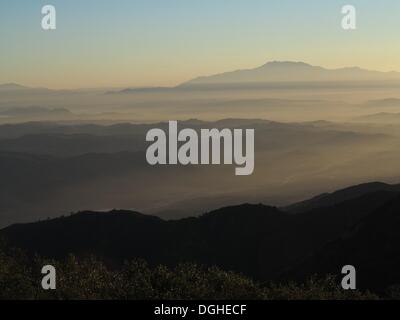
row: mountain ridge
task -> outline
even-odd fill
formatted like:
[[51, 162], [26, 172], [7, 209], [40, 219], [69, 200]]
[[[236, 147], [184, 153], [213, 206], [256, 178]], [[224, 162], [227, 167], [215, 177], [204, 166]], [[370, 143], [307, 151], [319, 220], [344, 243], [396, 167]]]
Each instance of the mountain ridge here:
[[317, 195], [309, 199], [295, 203], [280, 209], [292, 213], [299, 213], [310, 210], [326, 206], [329, 206], [364, 195], [368, 193], [380, 191], [396, 191], [400, 192], [400, 184], [390, 184], [379, 182], [369, 182], [337, 190], [331, 193], [325, 193]]

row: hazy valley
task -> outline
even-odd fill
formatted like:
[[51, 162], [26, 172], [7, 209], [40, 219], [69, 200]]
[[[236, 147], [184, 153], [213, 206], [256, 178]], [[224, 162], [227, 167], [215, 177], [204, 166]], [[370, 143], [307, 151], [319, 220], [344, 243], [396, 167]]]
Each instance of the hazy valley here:
[[[0, 225], [37, 220], [86, 209], [107, 210], [114, 208], [131, 209], [168, 218], [177, 218], [201, 213], [218, 207], [249, 202], [283, 206], [329, 190], [370, 181], [398, 182], [400, 165], [398, 111], [400, 107], [399, 86], [399, 73], [382, 73], [353, 68], [330, 70], [301, 63], [285, 62], [272, 62], [258, 68], [196, 79], [171, 88], [142, 88], [59, 90], [26, 87], [14, 84], [0, 85], [0, 116], [1, 208]], [[180, 120], [180, 127], [203, 128], [254, 128], [256, 133], [255, 175], [247, 177], [235, 177], [230, 166], [149, 166], [145, 160], [145, 133], [153, 127], [165, 128], [167, 120]]]

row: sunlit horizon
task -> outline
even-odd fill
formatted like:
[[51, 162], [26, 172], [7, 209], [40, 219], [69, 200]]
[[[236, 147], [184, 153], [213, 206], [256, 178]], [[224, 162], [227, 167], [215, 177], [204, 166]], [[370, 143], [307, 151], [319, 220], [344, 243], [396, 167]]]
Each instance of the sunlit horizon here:
[[338, 0], [327, 2], [308, 0], [297, 3], [289, 0], [269, 1], [253, 0], [251, 6], [243, 0], [224, 1], [220, 0], [199, 2], [175, 0], [132, 1], [122, 0], [117, 3], [105, 0], [80, 2], [76, 0], [66, 1], [54, 0], [50, 3], [57, 9], [57, 30], [45, 31], [40, 28], [42, 6], [48, 4], [44, 1], [2, 0], [0, 14], [0, 27], [2, 39], [0, 61], [0, 83], [16, 83], [28, 86], [61, 89], [116, 87], [135, 87], [174, 86], [197, 77], [244, 69], [251, 69], [262, 65], [269, 61], [300, 61], [330, 69], [355, 66], [365, 69], [383, 71], [400, 70], [400, 47], [397, 40], [397, 31], [400, 27], [400, 2], [393, 0], [384, 0], [379, 3], [356, 0], [351, 3], [357, 8], [357, 30], [346, 31], [341, 28], [341, 9], [344, 3]]

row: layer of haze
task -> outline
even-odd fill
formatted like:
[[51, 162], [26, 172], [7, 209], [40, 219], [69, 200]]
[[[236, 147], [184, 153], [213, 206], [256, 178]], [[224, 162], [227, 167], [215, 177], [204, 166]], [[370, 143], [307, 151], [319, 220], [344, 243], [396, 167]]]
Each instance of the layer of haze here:
[[[276, 205], [285, 205], [325, 192], [364, 182], [377, 181], [392, 183], [399, 181], [400, 163], [400, 106], [399, 81], [360, 83], [274, 83], [251, 85], [244, 83], [233, 88], [216, 86], [110, 92], [106, 90], [57, 91], [23, 88], [14, 85], [0, 86], [0, 226], [58, 216], [85, 209], [104, 210], [115, 208], [131, 209], [168, 218], [191, 216], [223, 206], [248, 202]], [[254, 175], [247, 177], [236, 177], [233, 166], [149, 166], [145, 160], [146, 143], [145, 134], [151, 128], [165, 127], [166, 120], [180, 120], [179, 128], [255, 128], [256, 135]], [[296, 69], [298, 64], [277, 63], [285, 71]], [[310, 65], [303, 68], [314, 70]]]

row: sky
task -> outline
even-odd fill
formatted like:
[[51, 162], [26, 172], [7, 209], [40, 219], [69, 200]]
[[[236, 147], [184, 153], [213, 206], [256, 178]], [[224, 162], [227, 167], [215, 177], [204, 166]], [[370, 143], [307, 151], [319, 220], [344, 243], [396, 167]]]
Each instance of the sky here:
[[[400, 29], [400, 0], [349, 0], [345, 1], [297, 0], [48, 0], [0, 0], [0, 83], [14, 82], [29, 86], [55, 88], [172, 86], [199, 76], [256, 67], [273, 60], [301, 61], [330, 68], [354, 66], [383, 71], [400, 70], [400, 43], [398, 36]], [[357, 12], [357, 30], [346, 31], [341, 28], [341, 7], [347, 4], [355, 5]], [[55, 6], [57, 14], [57, 30], [45, 31], [41, 28], [41, 7], [48, 4]]]

